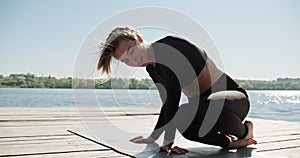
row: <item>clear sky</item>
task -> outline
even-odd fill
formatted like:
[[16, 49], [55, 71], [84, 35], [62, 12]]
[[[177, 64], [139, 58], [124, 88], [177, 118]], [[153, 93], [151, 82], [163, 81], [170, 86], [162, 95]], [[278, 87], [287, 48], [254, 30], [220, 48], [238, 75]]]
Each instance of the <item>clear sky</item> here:
[[[90, 0], [0, 0], [0, 74], [7, 75], [11, 73], [33, 73], [37, 75], [50, 75], [58, 77], [67, 77], [72, 76], [74, 63], [79, 49], [86, 35], [102, 21], [123, 10], [139, 7], [150, 6], [164, 7], [176, 10], [188, 16], [196, 21], [204, 27], [208, 32], [215, 43], [223, 62], [224, 68], [233, 78], [244, 79], [261, 79], [272, 80], [278, 77], [300, 77], [300, 42], [300, 9], [300, 2], [297, 0], [254, 0], [250, 1], [230, 0], [223, 1], [211, 0], [204, 1], [198, 0], [149, 0], [114, 0], [110, 1]], [[185, 28], [184, 23], [177, 23]]]

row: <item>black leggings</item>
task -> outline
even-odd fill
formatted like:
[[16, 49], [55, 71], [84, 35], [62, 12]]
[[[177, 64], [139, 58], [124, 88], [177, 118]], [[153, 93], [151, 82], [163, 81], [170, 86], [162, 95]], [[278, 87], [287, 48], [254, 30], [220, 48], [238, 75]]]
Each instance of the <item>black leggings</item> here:
[[[243, 138], [247, 135], [248, 131], [247, 126], [242, 123], [248, 113], [250, 107], [247, 92], [243, 89], [227, 75], [224, 75], [218, 80], [212, 88], [201, 94], [201, 96], [197, 98], [189, 98], [189, 103], [181, 105], [178, 110], [175, 119], [175, 125], [180, 132], [186, 139], [212, 145], [215, 145], [223, 147], [227, 147], [229, 144], [229, 139], [224, 135], [228, 134], [236, 136], [238, 138]], [[220, 111], [220, 114], [216, 114], [216, 120], [214, 125], [211, 125], [211, 127], [206, 135], [199, 137], [199, 131], [204, 119], [206, 114], [211, 115], [213, 118], [214, 112], [207, 113], [209, 106], [222, 106], [223, 103], [223, 107]], [[198, 106], [197, 111], [190, 124], [185, 128], [182, 127], [187, 123], [184, 119], [190, 111], [194, 106]]]

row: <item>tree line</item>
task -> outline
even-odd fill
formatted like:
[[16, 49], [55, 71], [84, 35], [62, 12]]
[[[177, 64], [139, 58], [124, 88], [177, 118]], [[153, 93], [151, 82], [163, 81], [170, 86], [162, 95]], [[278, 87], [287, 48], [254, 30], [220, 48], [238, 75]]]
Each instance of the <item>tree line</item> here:
[[[30, 73], [25, 74], [11, 74], [8, 76], [4, 76], [0, 74], [0, 88], [85, 88], [108, 89], [112, 88], [117, 89], [155, 89], [155, 85], [151, 79], [137, 79], [133, 78], [129, 79], [125, 78], [113, 78], [104, 83], [99, 79], [85, 79], [66, 77], [68, 78], [57, 78], [50, 76], [36, 76]], [[234, 80], [244, 88], [248, 90], [300, 90], [300, 78], [280, 78], [271, 81], [261, 80], [242, 80], [236, 79]]]
[[11, 74], [8, 76], [4, 76], [0, 74], [0, 88], [85, 88], [108, 89], [112, 88], [117, 89], [155, 89], [155, 86], [151, 79], [141, 79], [139, 80], [134, 78], [130, 79], [120, 78], [113, 78], [104, 83], [99, 79], [84, 79], [68, 77], [66, 78], [55, 78], [50, 75], [45, 77], [43, 76], [36, 76], [30, 73], [25, 74]]
[[300, 78], [278, 78], [275, 80], [270, 81], [262, 80], [234, 80], [238, 83], [244, 88], [248, 90], [300, 90]]

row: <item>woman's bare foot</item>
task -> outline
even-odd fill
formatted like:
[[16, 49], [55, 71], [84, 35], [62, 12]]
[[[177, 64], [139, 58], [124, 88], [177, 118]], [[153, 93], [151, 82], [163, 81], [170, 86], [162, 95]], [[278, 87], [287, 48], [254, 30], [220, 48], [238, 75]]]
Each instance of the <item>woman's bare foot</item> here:
[[250, 139], [254, 138], [253, 131], [253, 123], [250, 121], [245, 121], [245, 123], [244, 123], [248, 128], [248, 132], [245, 138], [242, 139]]
[[241, 148], [246, 147], [253, 144], [257, 144], [257, 141], [251, 138], [249, 139], [245, 139], [231, 140], [229, 144], [226, 148], [226, 149], [230, 149]]

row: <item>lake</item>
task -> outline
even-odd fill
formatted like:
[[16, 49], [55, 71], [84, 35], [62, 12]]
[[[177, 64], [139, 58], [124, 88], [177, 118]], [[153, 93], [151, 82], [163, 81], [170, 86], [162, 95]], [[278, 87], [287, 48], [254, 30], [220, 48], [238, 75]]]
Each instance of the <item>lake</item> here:
[[[94, 104], [89, 102], [90, 98], [96, 99], [97, 106], [106, 107], [128, 107], [128, 106], [160, 109], [161, 103], [158, 92], [155, 90], [133, 90], [99, 89], [95, 90], [77, 89], [76, 90], [70, 89], [30, 89], [8, 88], [0, 88], [0, 107], [74, 107], [79, 106], [77, 101], [84, 100], [85, 104]], [[250, 98], [251, 106], [249, 117], [267, 119], [292, 121], [300, 122], [300, 91], [281, 91], [279, 90], [275, 91], [271, 90], [261, 91], [257, 91], [249, 90], [248, 93]], [[181, 103], [187, 102], [187, 98], [182, 95]]]

